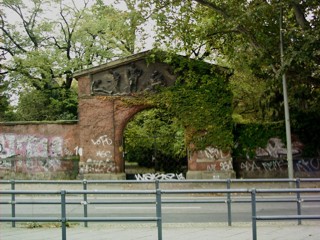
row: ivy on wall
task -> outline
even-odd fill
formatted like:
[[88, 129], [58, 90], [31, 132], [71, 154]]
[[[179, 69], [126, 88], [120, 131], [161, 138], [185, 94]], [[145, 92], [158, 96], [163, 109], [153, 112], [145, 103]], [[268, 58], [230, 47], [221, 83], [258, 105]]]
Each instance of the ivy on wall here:
[[192, 146], [196, 150], [204, 149], [209, 146], [213, 146], [225, 150], [231, 150], [233, 144], [232, 121], [232, 110], [231, 106], [232, 100], [232, 94], [228, 85], [228, 79], [230, 75], [230, 70], [215, 66], [202, 61], [193, 60], [183, 57], [175, 55], [165, 55], [157, 54], [158, 60], [168, 63], [173, 69], [178, 78], [174, 86], [161, 89], [157, 94], [150, 96], [154, 105], [157, 107], [165, 109], [170, 112], [181, 125], [186, 129], [186, 144]]
[[233, 151], [233, 156], [235, 157], [244, 158], [248, 157], [252, 158], [255, 156], [255, 152], [258, 147], [265, 148], [270, 138], [277, 137], [281, 139], [284, 144], [285, 142], [285, 127], [284, 122], [275, 122], [273, 123], [257, 123], [241, 124], [235, 125], [234, 131], [235, 141], [235, 145]]

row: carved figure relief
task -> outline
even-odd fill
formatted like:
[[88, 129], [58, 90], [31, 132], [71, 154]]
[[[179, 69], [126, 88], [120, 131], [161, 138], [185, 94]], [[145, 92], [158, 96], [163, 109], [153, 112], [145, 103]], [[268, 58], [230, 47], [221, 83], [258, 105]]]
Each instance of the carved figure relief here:
[[149, 84], [146, 88], [145, 90], [153, 91], [157, 89], [155, 88], [158, 86], [164, 86], [164, 78], [163, 74], [156, 70], [152, 73], [152, 74], [150, 78]]
[[114, 72], [108, 72], [105, 74], [100, 78], [92, 81], [91, 86], [91, 92], [94, 93], [99, 93], [108, 94], [110, 95], [119, 92], [119, 85], [121, 77], [121, 76], [118, 72], [112, 71]]
[[175, 76], [171, 74], [167, 68], [162, 65], [157, 64], [149, 65], [142, 61], [138, 61], [125, 65], [121, 65], [114, 68], [99, 72], [93, 74], [91, 80], [91, 94], [96, 95], [113, 95], [111, 96], [128, 95], [141, 91], [155, 91], [160, 86], [166, 86], [171, 84], [175, 81]]
[[127, 70], [127, 75], [129, 82], [130, 90], [131, 94], [133, 92], [137, 92], [138, 88], [137, 88], [139, 83], [138, 82], [138, 81], [140, 77], [143, 73], [143, 70], [137, 68], [134, 63], [131, 63], [129, 68]]

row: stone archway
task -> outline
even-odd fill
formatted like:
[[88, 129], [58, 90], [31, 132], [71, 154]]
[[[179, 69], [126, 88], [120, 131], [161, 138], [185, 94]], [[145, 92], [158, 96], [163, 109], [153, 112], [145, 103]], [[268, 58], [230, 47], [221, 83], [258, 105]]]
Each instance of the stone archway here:
[[74, 77], [78, 80], [79, 96], [79, 142], [82, 152], [80, 159], [80, 168], [79, 172], [87, 178], [105, 178], [123, 179], [125, 177], [124, 168], [124, 163], [122, 149], [122, 137], [124, 129], [127, 123], [134, 115], [149, 106], [141, 104], [137, 105], [133, 104], [128, 105], [126, 101], [133, 99], [137, 92], [146, 91], [152, 91], [156, 85], [169, 86], [173, 84], [176, 78], [172, 73], [171, 69], [167, 64], [159, 62], [155, 63], [147, 63], [146, 58], [150, 52], [145, 52], [136, 55], [81, 72], [77, 73]]
[[[78, 124], [79, 138], [79, 143], [81, 150], [79, 169], [80, 174], [85, 178], [118, 179], [125, 179], [123, 154], [122, 149], [122, 138], [124, 129], [127, 123], [134, 115], [149, 106], [140, 103], [139, 105], [131, 104], [127, 104], [127, 100], [134, 99], [137, 92], [148, 91], [153, 91], [157, 85], [166, 86], [172, 86], [177, 78], [168, 64], [161, 62], [153, 62], [151, 63], [146, 60], [150, 53], [149, 51], [138, 54], [77, 73], [74, 77], [78, 80], [79, 98], [79, 120]], [[198, 161], [197, 154], [190, 157], [189, 166], [191, 173], [189, 174], [190, 178], [204, 178], [199, 172], [203, 172], [209, 169], [203, 166], [206, 161], [202, 159]], [[208, 164], [212, 164], [218, 159], [208, 159]], [[217, 168], [215, 174], [222, 169]], [[214, 174], [210, 170], [209, 175]]]
[[157, 176], [157, 179], [179, 179], [184, 178], [187, 170], [187, 151], [185, 145], [185, 128], [177, 124], [177, 122], [173, 120], [173, 116], [165, 109], [154, 106], [137, 113], [128, 123], [125, 128], [123, 135], [123, 154], [125, 162], [125, 172], [128, 179], [149, 180]]

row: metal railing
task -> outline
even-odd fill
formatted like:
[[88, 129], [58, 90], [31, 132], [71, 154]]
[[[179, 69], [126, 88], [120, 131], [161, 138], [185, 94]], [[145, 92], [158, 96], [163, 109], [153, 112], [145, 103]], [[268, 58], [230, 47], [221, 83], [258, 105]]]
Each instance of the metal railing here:
[[[306, 182], [319, 183], [320, 179], [241, 179], [227, 179], [225, 180], [188, 180], [180, 181], [176, 180], [168, 181], [120, 181], [98, 180], [66, 181], [28, 181], [20, 180], [0, 181], [0, 183], [6, 183], [11, 185], [11, 190], [1, 190], [0, 194], [12, 196], [10, 201], [0, 201], [0, 204], [7, 204], [11, 205], [11, 217], [0, 217], [0, 222], [11, 222], [14, 228], [16, 222], [60, 222], [62, 231], [62, 240], [66, 240], [66, 222], [83, 222], [87, 228], [89, 222], [156, 222], [158, 231], [158, 240], [162, 240], [162, 205], [172, 203], [227, 203], [228, 226], [232, 225], [232, 209], [231, 207], [233, 203], [251, 203], [252, 239], [257, 240], [257, 221], [272, 220], [297, 220], [300, 225], [302, 220], [320, 219], [320, 215], [301, 215], [301, 202], [320, 202], [320, 198], [312, 199], [302, 198], [300, 193], [320, 193], [320, 188], [300, 188], [300, 182]], [[103, 194], [116, 195], [129, 194], [154, 196], [154, 199], [141, 201], [131, 201], [132, 204], [151, 204], [155, 206], [155, 216], [149, 217], [88, 217], [88, 204], [128, 204], [128, 202], [120, 201], [109, 201], [105, 200], [100, 202], [88, 201], [88, 194], [93, 195], [99, 195]], [[16, 217], [16, 204], [55, 204], [60, 205], [61, 210], [60, 217]], [[256, 216], [256, 204], [259, 202], [297, 202], [297, 215], [267, 216]], [[15, 189], [16, 184], [83, 184], [83, 190], [69, 190], [37, 191], [33, 190], [29, 191]], [[117, 184], [122, 183], [139, 184], [148, 183], [154, 184], [154, 189], [150, 190], [88, 190], [88, 183], [93, 184]], [[277, 189], [260, 189], [252, 188], [248, 189], [240, 188], [231, 188], [231, 183], [266, 183], [268, 182], [295, 183], [295, 188]], [[208, 189], [166, 189], [160, 185], [165, 183], [177, 183], [181, 184], [188, 183], [220, 183], [225, 184], [226, 189], [215, 189], [211, 187]], [[185, 199], [173, 200], [161, 199], [165, 195], [172, 195], [175, 194], [224, 194], [226, 198], [198, 199]], [[60, 195], [59, 201], [16, 201], [16, 195]], [[83, 205], [83, 217], [68, 217], [66, 211], [66, 205], [71, 204], [79, 204]], [[256, 195], [269, 193], [286, 194], [295, 194], [295, 198], [258, 199]], [[82, 201], [67, 201], [68, 195], [82, 195]], [[231, 196], [236, 193], [246, 196], [252, 196], [247, 199], [239, 199], [233, 196]]]
[[[87, 190], [72, 190], [50, 191], [34, 191], [12, 190], [4, 190], [0, 191], [0, 195], [14, 195], [14, 196], [18, 194], [23, 195], [60, 195], [60, 200], [57, 202], [15, 202], [11, 201], [10, 203], [14, 207], [17, 203], [24, 204], [59, 204], [61, 207], [60, 217], [16, 217], [16, 212], [12, 211], [12, 217], [0, 217], [0, 222], [12, 222], [12, 227], [15, 227], [15, 222], [57, 222], [61, 223], [62, 235], [62, 240], [66, 240], [67, 238], [66, 232], [67, 226], [67, 222], [86, 222], [84, 223], [93, 222], [156, 222], [158, 231], [158, 239], [161, 240], [162, 239], [161, 196], [161, 192], [160, 188], [155, 190], [123, 190], [119, 191]], [[148, 203], [154, 203], [156, 211], [156, 216], [152, 217], [90, 217], [86, 216], [82, 217], [67, 217], [66, 206], [69, 204], [78, 204], [75, 202], [67, 202], [67, 195], [78, 195], [84, 195], [93, 194], [91, 195], [112, 194], [118, 194], [151, 195], [149, 194], [155, 195], [155, 200]], [[121, 204], [122, 202], [112, 202]]]

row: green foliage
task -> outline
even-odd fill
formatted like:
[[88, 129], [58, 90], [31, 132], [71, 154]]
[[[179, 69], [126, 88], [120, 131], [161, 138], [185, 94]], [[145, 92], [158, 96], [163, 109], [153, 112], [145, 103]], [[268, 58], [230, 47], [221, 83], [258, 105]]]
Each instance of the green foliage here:
[[255, 150], [259, 147], [264, 148], [267, 144], [269, 139], [275, 137], [279, 137], [285, 143], [285, 127], [283, 122], [278, 123], [259, 123], [239, 124], [235, 125], [234, 132], [235, 142], [235, 146], [233, 150], [233, 156], [238, 157], [246, 158], [247, 157], [253, 158], [255, 155]]
[[[102, 1], [85, 1], [76, 3], [72, 1], [61, 0], [49, 1], [30, 0], [27, 5], [22, 1], [10, 0], [0, 1], [1, 14], [0, 19], [0, 28], [1, 40], [0, 44], [1, 56], [5, 61], [1, 61], [0, 66], [1, 72], [10, 83], [7, 87], [9, 92], [33, 89], [30, 92], [21, 93], [22, 99], [18, 108], [18, 119], [32, 120], [47, 119], [73, 119], [76, 115], [74, 94], [68, 92], [72, 87], [74, 72], [131, 54], [136, 50], [136, 30], [143, 21], [138, 12], [131, 12], [135, 9], [130, 8], [126, 11], [118, 10], [109, 4], [105, 6]], [[28, 95], [31, 99], [27, 99]]]
[[310, 112], [306, 113], [303, 111], [295, 111], [293, 117], [294, 121], [292, 122], [292, 126], [296, 135], [299, 136], [299, 140], [304, 144], [303, 155], [309, 157], [319, 156], [320, 154], [320, 141], [319, 143], [320, 135], [320, 124], [319, 126], [320, 118], [320, 112], [318, 111]]
[[[316, 0], [300, 1], [285, 0], [275, 1], [220, 0], [222, 1], [200, 0], [174, 1], [168, 0], [160, 1], [153, 0], [149, 1], [141, 1], [140, 8], [154, 18], [156, 22], [156, 46], [174, 53], [179, 52], [200, 59], [212, 60], [236, 70], [231, 82], [232, 91], [234, 95], [234, 118], [238, 121], [246, 122], [259, 121], [279, 121], [284, 119], [282, 86], [281, 75], [286, 72], [293, 132], [306, 133], [303, 128], [317, 130], [318, 121], [317, 112], [320, 112], [319, 95], [320, 63], [319, 59], [320, 47], [320, 2]], [[283, 26], [284, 66], [281, 66], [280, 47], [280, 9], [283, 9]], [[309, 134], [301, 138], [314, 139], [318, 136], [316, 131]], [[305, 125], [306, 121], [310, 125]]]
[[193, 144], [194, 150], [203, 149], [209, 146], [214, 146], [224, 150], [230, 149], [233, 144], [232, 127], [232, 109], [231, 105], [232, 101], [232, 94], [228, 85], [228, 78], [229, 74], [228, 70], [200, 61], [191, 60], [183, 57], [172, 56], [167, 59], [168, 63], [172, 65], [176, 73], [179, 76], [175, 86], [164, 89], [160, 93], [153, 97], [154, 103], [158, 106], [166, 110], [176, 118], [180, 125], [186, 129], [186, 145]]
[[[128, 162], [138, 162], [140, 166], [149, 167], [154, 167], [158, 163], [160, 164], [156, 167], [165, 171], [171, 171], [174, 169], [178, 172], [177, 166], [183, 165], [186, 155], [186, 148], [184, 140], [184, 129], [180, 126], [177, 123], [167, 111], [159, 109], [149, 109], [151, 110], [146, 110], [136, 115], [128, 124], [124, 133], [125, 141], [125, 157]], [[170, 165], [167, 165], [166, 162], [170, 162]], [[171, 170], [166, 168], [170, 166]]]
[[16, 115], [16, 121], [28, 121], [59, 120], [72, 120], [77, 119], [77, 92], [73, 89], [65, 89], [54, 89], [51, 91], [43, 91], [35, 90], [27, 91], [23, 92], [20, 98], [20, 102], [17, 108]]
[[0, 121], [9, 121], [14, 119], [14, 114], [12, 106], [10, 106], [9, 95], [7, 91], [6, 93], [8, 82], [5, 82], [0, 79]]

